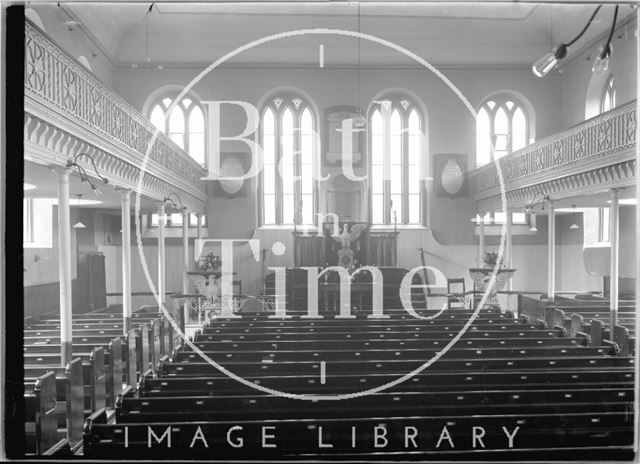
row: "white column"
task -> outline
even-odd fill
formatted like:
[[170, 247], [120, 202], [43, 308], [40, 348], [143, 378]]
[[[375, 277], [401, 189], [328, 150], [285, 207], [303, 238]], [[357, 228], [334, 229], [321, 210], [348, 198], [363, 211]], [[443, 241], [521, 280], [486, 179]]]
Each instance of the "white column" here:
[[127, 334], [131, 328], [132, 301], [131, 288], [131, 202], [130, 200], [131, 190], [127, 189], [119, 188], [119, 192], [121, 196], [121, 219], [122, 241], [122, 300], [123, 322], [123, 335]]
[[158, 284], [157, 286], [159, 302], [164, 305], [165, 299], [165, 224], [166, 220], [165, 215], [165, 202], [157, 202], [158, 226]]
[[485, 250], [485, 229], [484, 216], [480, 214], [479, 230], [479, 234], [478, 257], [478, 267], [481, 268], [483, 267]]
[[[506, 215], [506, 225], [505, 229], [506, 234], [505, 241], [505, 260], [504, 258], [505, 267], [511, 269], [513, 266], [513, 259], [512, 236], [512, 212], [507, 208]], [[512, 289], [512, 279], [509, 279], [507, 288], [510, 292]]]
[[618, 323], [619, 275], [619, 190], [614, 188], [611, 192], [611, 201], [609, 218], [610, 222], [609, 226], [610, 230], [610, 284], [609, 288], [610, 302], [610, 339], [613, 340], [614, 336], [614, 326]]
[[555, 298], [555, 260], [556, 256], [555, 235], [555, 207], [553, 201], [549, 200], [548, 203], [548, 287], [547, 292], [549, 301], [553, 301]]
[[71, 260], [71, 234], [69, 192], [69, 177], [72, 170], [65, 168], [54, 168], [57, 175], [58, 223], [58, 252], [59, 256], [60, 308], [60, 335], [61, 365], [64, 366], [72, 360], [72, 283]]
[[[188, 243], [189, 219], [189, 214], [185, 208], [182, 213], [182, 234], [183, 256], [183, 262], [182, 293], [186, 295], [189, 291], [189, 283], [187, 273], [189, 269]], [[186, 324], [189, 319], [189, 309], [190, 305], [189, 300], [185, 298], [183, 306], [183, 317]]]
[[197, 238], [200, 239], [202, 238], [202, 213], [198, 213], [196, 214], [197, 220]]

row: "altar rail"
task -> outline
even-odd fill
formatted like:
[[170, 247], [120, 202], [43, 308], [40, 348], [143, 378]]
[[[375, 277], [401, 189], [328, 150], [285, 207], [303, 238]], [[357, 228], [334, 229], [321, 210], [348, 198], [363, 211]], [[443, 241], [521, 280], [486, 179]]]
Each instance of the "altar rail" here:
[[[530, 145], [499, 159], [497, 163], [501, 170], [509, 206], [522, 206], [528, 203], [537, 191], [556, 192], [562, 197], [562, 191], [566, 191], [568, 195], [586, 188], [609, 183], [621, 186], [632, 183], [635, 172], [636, 119], [636, 100], [590, 119], [571, 128], [540, 140]], [[490, 163], [475, 170], [470, 173], [471, 184], [480, 212], [489, 211], [496, 207], [500, 209], [500, 181], [495, 163]], [[544, 184], [554, 182], [553, 186]], [[558, 180], [565, 178], [564, 183]]]
[[[116, 93], [100, 82], [91, 72], [61, 49], [44, 33], [27, 21], [25, 25], [25, 156], [29, 159], [29, 152], [33, 145], [40, 145], [50, 152], [43, 155], [32, 149], [36, 162], [62, 164], [80, 152], [90, 153], [95, 159], [101, 172], [116, 185], [136, 187], [147, 149], [156, 129], [147, 119]], [[143, 185], [143, 192], [159, 199], [178, 188], [183, 191], [182, 199], [186, 206], [195, 211], [202, 211], [206, 200], [206, 193], [200, 179], [206, 174], [205, 170], [182, 149], [161, 132], [150, 149]]]

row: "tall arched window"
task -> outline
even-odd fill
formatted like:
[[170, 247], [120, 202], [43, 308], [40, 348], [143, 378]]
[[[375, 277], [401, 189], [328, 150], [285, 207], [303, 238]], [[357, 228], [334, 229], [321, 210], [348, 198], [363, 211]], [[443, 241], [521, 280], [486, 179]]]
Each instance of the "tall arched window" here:
[[422, 180], [422, 164], [424, 140], [424, 118], [419, 109], [411, 100], [405, 97], [385, 97], [377, 101], [371, 109], [369, 121], [371, 172], [370, 170], [372, 224], [422, 224], [423, 189]]
[[156, 103], [150, 107], [149, 119], [157, 128], [171, 138], [171, 140], [186, 151], [195, 160], [203, 166], [205, 163], [205, 124], [204, 113], [199, 103], [190, 96], [185, 96], [173, 109], [169, 115], [168, 111], [175, 97], [168, 96], [164, 96]]
[[313, 174], [313, 167], [315, 156], [314, 134], [316, 130], [316, 121], [310, 105], [301, 97], [294, 95], [279, 95], [270, 99], [262, 110], [259, 136], [264, 152], [264, 166], [261, 174], [260, 189], [261, 208], [262, 214], [261, 221], [262, 225], [287, 225], [300, 224], [309, 225], [313, 224], [316, 210], [315, 185]]
[[[529, 132], [530, 118], [524, 106], [516, 99], [509, 95], [496, 95], [486, 100], [478, 112], [476, 123], [476, 166], [480, 167], [513, 151], [519, 150], [529, 144], [530, 136]], [[494, 158], [491, 157], [492, 141], [495, 149]]]
[[616, 103], [615, 102], [616, 96], [614, 84], [614, 80], [612, 75], [610, 75], [606, 82], [605, 86], [604, 86], [600, 102], [600, 114], [611, 110], [615, 107]]

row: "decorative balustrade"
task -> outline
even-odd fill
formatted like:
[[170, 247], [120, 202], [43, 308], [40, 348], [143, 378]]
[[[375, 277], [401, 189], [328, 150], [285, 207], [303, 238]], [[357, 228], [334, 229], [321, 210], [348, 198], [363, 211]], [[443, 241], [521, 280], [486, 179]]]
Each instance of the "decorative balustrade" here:
[[[127, 154], [127, 161], [140, 168], [156, 129], [147, 119], [113, 91], [103, 84], [89, 71], [66, 53], [35, 27], [26, 21], [25, 26], [25, 108], [27, 113], [34, 108], [39, 110], [35, 117], [55, 122], [56, 118], [64, 120], [66, 128], [76, 126], [100, 137]], [[153, 175], [157, 174], [166, 182], [172, 181], [179, 187], [184, 188], [201, 201], [206, 197], [200, 179], [206, 174], [205, 170], [182, 149], [162, 133], [159, 133], [149, 151], [146, 170]]]
[[[636, 134], [636, 101], [632, 102], [586, 121], [569, 129], [548, 137], [499, 159], [498, 164], [502, 173], [504, 185], [507, 192], [532, 186], [589, 170], [603, 168], [617, 163], [628, 162], [635, 156]], [[471, 183], [474, 187], [474, 197], [479, 200], [500, 194], [500, 181], [495, 163], [490, 163], [470, 173]]]

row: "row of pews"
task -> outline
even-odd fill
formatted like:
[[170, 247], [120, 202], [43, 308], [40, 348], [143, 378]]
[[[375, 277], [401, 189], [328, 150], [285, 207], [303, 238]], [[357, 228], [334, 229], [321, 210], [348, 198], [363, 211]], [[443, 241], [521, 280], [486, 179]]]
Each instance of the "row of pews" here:
[[[472, 310], [455, 309], [430, 320], [418, 320], [399, 312], [386, 319], [359, 317], [352, 319], [273, 319], [261, 314], [246, 314], [240, 319], [217, 319], [197, 333], [192, 343], [177, 348], [171, 359], [163, 359], [157, 373], [143, 375], [137, 387], [129, 387], [118, 402], [114, 421], [104, 408], [88, 417], [84, 433], [84, 457], [90, 459], [216, 459], [220, 460], [319, 459], [382, 460], [395, 459], [500, 460], [529, 459], [629, 459], [633, 452], [633, 357], [615, 352], [612, 346], [590, 347], [588, 333], [568, 334], [564, 328], [552, 325], [547, 327], [492, 309], [482, 309], [468, 329], [446, 350], [472, 316]], [[419, 371], [388, 389], [376, 389], [415, 371]], [[423, 364], [437, 354], [442, 357], [422, 371]], [[204, 360], [203, 356], [224, 366], [225, 373]], [[349, 395], [349, 399], [337, 399], [335, 395]], [[246, 383], [271, 390], [261, 391]]]
[[81, 451], [84, 422], [86, 418], [97, 411], [113, 410], [119, 396], [127, 385], [136, 385], [139, 375], [155, 372], [161, 360], [170, 355], [175, 343], [175, 336], [171, 324], [156, 312], [150, 313], [145, 311], [135, 312], [132, 316], [132, 327], [137, 327], [124, 335], [122, 314], [105, 309], [97, 312], [73, 315], [73, 360], [65, 365], [61, 361], [59, 315], [46, 315], [35, 321], [25, 323], [24, 343], [25, 455], [56, 455], [73, 454]]
[[552, 302], [543, 299], [522, 295], [519, 302], [519, 314], [531, 323], [538, 323], [548, 327], [556, 327], [565, 329], [571, 336], [580, 335], [589, 337], [589, 344], [596, 347], [605, 346], [610, 346], [622, 354], [634, 354], [636, 343], [635, 325], [636, 321], [636, 300], [619, 300], [618, 319], [611, 334], [611, 327], [609, 307], [609, 300], [592, 296], [587, 299], [576, 297], [557, 296]]

